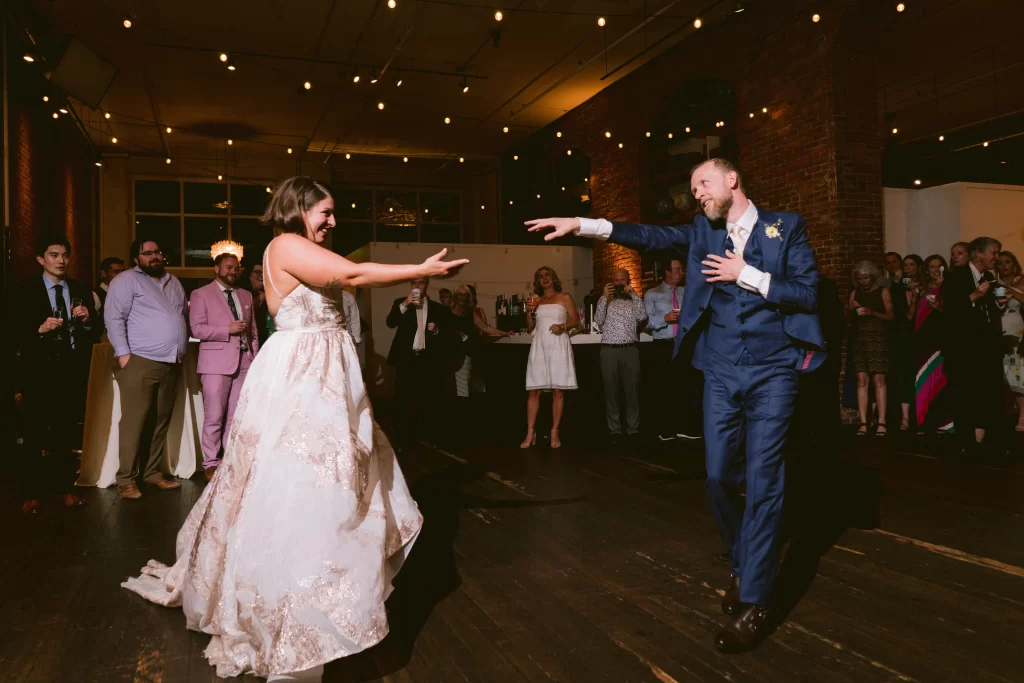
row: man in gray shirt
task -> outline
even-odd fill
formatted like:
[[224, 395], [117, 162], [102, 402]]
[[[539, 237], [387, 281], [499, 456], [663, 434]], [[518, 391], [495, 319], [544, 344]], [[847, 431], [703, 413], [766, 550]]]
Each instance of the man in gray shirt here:
[[[647, 318], [644, 302], [630, 284], [630, 273], [624, 269], [619, 269], [613, 275], [612, 282], [605, 285], [603, 296], [599, 299], [594, 317], [602, 332], [600, 363], [604, 390], [608, 428], [613, 443], [619, 442], [624, 437], [632, 439], [639, 435], [640, 394], [640, 358], [638, 346], [638, 325]], [[625, 410], [625, 423], [623, 426], [620, 415]], [[620, 392], [624, 399], [620, 401]]]
[[137, 267], [121, 274], [110, 283], [104, 307], [104, 317], [108, 336], [118, 362], [115, 371], [120, 392], [121, 416], [119, 427], [119, 467], [117, 479], [122, 499], [137, 499], [142, 497], [136, 482], [139, 472], [139, 453], [145, 425], [155, 404], [156, 418], [143, 478], [146, 483], [161, 489], [179, 489], [180, 483], [165, 479], [159, 468], [177, 392], [177, 384], [188, 341], [185, 292], [179, 280], [166, 272], [163, 254], [158, 244], [151, 240], [134, 240], [130, 251]]

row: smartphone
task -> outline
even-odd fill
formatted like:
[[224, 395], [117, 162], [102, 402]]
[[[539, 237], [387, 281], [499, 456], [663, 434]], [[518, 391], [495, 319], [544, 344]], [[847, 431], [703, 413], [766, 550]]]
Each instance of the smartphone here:
[[614, 293], [616, 297], [622, 297], [624, 294], [624, 289], [625, 285], [620, 284], [616, 284], [614, 287]]

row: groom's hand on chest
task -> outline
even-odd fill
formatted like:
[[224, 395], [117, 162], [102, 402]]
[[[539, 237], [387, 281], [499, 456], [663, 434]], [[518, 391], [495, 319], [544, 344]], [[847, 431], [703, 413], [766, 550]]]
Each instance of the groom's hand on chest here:
[[725, 257], [710, 253], [702, 263], [707, 269], [700, 271], [705, 275], [709, 276], [707, 280], [709, 283], [722, 282], [737, 282], [746, 264], [742, 256], [731, 251], [726, 251]]

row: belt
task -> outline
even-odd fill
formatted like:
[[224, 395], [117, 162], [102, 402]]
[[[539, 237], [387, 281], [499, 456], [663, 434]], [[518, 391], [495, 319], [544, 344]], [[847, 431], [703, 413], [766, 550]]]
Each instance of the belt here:
[[636, 346], [638, 342], [631, 342], [629, 343], [616, 344], [612, 343], [604, 343], [601, 345], [605, 347], [616, 348], [623, 348], [627, 347]]

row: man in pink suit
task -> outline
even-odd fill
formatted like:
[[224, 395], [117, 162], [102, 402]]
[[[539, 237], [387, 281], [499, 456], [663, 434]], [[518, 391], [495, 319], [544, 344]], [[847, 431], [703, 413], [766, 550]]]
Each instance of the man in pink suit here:
[[221, 254], [216, 257], [214, 270], [216, 278], [213, 282], [194, 291], [190, 297], [189, 314], [192, 336], [200, 340], [197, 372], [201, 376], [204, 404], [204, 420], [201, 443], [204, 456], [203, 466], [207, 480], [211, 479], [219, 464], [229, 435], [234, 411], [249, 367], [258, 349], [258, 338], [251, 293], [235, 287], [240, 271], [238, 258], [230, 254]]

